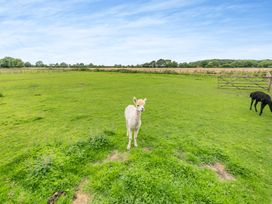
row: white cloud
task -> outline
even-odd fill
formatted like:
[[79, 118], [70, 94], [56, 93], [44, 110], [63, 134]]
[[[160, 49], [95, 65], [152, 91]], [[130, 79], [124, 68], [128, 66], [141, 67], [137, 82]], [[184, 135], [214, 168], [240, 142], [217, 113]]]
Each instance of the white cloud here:
[[[69, 63], [79, 62], [105, 64], [124, 64], [141, 63], [160, 58], [168, 58], [180, 61], [187, 61], [208, 58], [271, 58], [272, 43], [270, 39], [271, 29], [262, 29], [267, 27], [268, 22], [240, 24], [240, 21], [247, 22], [246, 18], [235, 15], [236, 9], [245, 8], [241, 5], [230, 4], [224, 5], [203, 5], [204, 0], [173, 0], [167, 1], [153, 0], [140, 4], [134, 2], [125, 2], [117, 6], [109, 7], [101, 0], [102, 7], [97, 10], [91, 7], [100, 1], [70, 0], [66, 1], [22, 0], [0, 2], [4, 6], [0, 7], [0, 24], [1, 28], [0, 37], [0, 58], [6, 56], [14, 56], [33, 63], [40, 59], [47, 63], [51, 63], [65, 61]], [[226, 15], [226, 11], [234, 15]], [[86, 9], [89, 5], [91, 10]]]

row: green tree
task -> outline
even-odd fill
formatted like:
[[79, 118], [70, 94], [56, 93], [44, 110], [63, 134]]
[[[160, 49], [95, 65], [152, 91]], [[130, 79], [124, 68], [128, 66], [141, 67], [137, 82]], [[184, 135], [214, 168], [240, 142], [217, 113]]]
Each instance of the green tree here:
[[37, 61], [36, 63], [36, 67], [44, 67], [44, 63], [41, 61]]
[[258, 65], [258, 67], [269, 68], [267, 67], [272, 67], [272, 60], [262, 60]]
[[31, 67], [32, 66], [30, 62], [25, 62], [24, 65], [24, 67]]
[[171, 63], [171, 67], [178, 67], [178, 63], [176, 61], [172, 61]]
[[156, 66], [159, 67], [165, 67], [166, 65], [166, 63], [164, 59], [160, 59], [156, 62]]
[[9, 57], [6, 57], [0, 60], [0, 67], [8, 68], [17, 67], [22, 67], [24, 66], [24, 62], [21, 59]]
[[68, 66], [68, 64], [64, 62], [62, 62], [61, 64], [60, 62], [60, 67], [67, 68]]

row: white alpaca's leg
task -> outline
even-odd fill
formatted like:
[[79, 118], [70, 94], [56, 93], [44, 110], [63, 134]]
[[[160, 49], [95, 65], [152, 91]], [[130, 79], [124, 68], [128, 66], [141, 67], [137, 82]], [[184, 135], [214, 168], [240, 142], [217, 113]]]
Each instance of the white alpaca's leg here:
[[137, 147], [138, 146], [137, 143], [137, 135], [138, 137], [139, 128], [135, 130], [134, 133], [134, 146]]
[[128, 121], [126, 119], [126, 124], [127, 134], [128, 139], [129, 137], [129, 130]]
[[128, 142], [127, 149], [130, 150], [131, 146], [132, 134], [132, 130], [129, 128], [127, 129], [128, 133]]
[[127, 134], [127, 138], [129, 135], [129, 129], [126, 121]]

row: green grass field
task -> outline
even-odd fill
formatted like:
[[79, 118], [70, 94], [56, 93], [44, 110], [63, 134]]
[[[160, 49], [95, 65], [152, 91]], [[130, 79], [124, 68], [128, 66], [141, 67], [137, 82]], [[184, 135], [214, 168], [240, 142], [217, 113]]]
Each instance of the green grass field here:
[[[207, 76], [117, 73], [79, 72], [47, 73], [0, 74], [0, 92], [3, 96], [0, 100], [0, 203], [46, 203], [48, 198], [58, 191], [65, 191], [56, 203], [72, 203], [74, 194], [79, 190], [89, 196], [89, 202], [96, 203], [257, 203], [272, 203], [272, 142], [271, 125], [272, 115], [267, 106], [261, 118], [253, 111], [249, 111], [249, 91], [242, 91], [217, 89], [216, 78]], [[127, 142], [124, 115], [124, 110], [127, 105], [132, 103], [133, 96], [147, 98], [146, 110], [142, 116], [142, 126], [138, 139], [138, 148], [132, 147], [131, 152], [126, 151]], [[236, 178], [232, 181], [222, 180], [215, 172], [204, 166], [217, 162], [224, 164], [228, 172]], [[108, 157], [118, 151], [115, 160]]]

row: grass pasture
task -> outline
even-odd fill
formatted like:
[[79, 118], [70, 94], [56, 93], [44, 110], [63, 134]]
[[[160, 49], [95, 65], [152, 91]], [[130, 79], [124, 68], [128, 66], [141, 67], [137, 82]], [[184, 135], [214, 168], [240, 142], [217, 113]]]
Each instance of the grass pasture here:
[[[89, 202], [98, 203], [272, 203], [272, 148], [271, 125], [272, 116], [267, 106], [261, 118], [253, 111], [249, 111], [249, 91], [217, 90], [217, 82], [215, 77], [200, 75], [170, 75], [141, 73], [73, 72], [45, 72], [47, 73], [0, 74], [0, 197], [1, 203], [46, 203], [48, 198], [58, 191], [65, 191], [56, 203], [72, 203], [75, 193], [79, 191], [88, 196]], [[146, 111], [142, 114], [142, 126], [138, 139], [138, 148], [132, 147], [131, 152], [126, 151], [127, 141], [123, 111], [126, 106], [132, 103], [132, 96], [147, 97]], [[205, 166], [216, 162], [224, 164], [226, 169], [236, 180], [230, 181], [220, 179], [217, 174]]]

